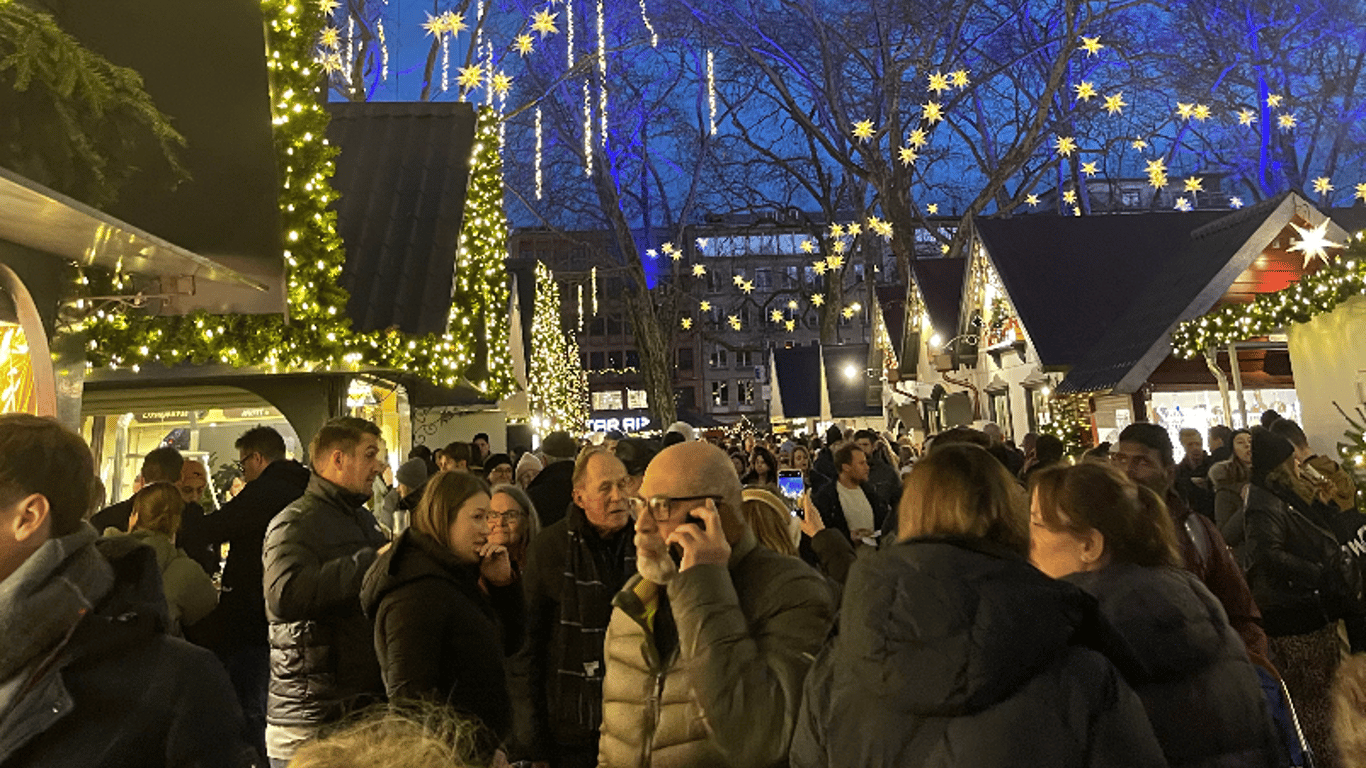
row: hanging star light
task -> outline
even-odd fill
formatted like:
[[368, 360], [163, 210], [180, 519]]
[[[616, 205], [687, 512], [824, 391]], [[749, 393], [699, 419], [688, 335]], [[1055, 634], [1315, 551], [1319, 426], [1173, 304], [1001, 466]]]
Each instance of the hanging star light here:
[[1277, 124], [1280, 129], [1288, 131], [1297, 126], [1297, 117], [1292, 113], [1285, 113], [1277, 116]]
[[1145, 139], [1141, 138], [1137, 138], [1131, 142], [1131, 147], [1136, 150], [1143, 150], [1147, 148], [1148, 144]]
[[1301, 239], [1286, 249], [1291, 252], [1298, 252], [1304, 254], [1304, 261], [1303, 268], [1307, 269], [1311, 262], [1316, 259], [1321, 259], [1325, 265], [1329, 262], [1327, 250], [1345, 248], [1346, 244], [1339, 244], [1328, 239], [1327, 230], [1332, 221], [1325, 219], [1320, 225], [1306, 229], [1292, 222], [1290, 226], [1297, 231]]
[[324, 16], [329, 16], [338, 8], [340, 4], [339, 0], [318, 0], [318, 6], [323, 14]]
[[1081, 165], [1081, 172], [1088, 176], [1095, 176], [1098, 172], [1098, 161], [1093, 162], [1086, 162]]
[[928, 75], [929, 84], [928, 89], [937, 95], [945, 91], [950, 89], [949, 77], [939, 72]]
[[1077, 192], [1073, 189], [1068, 189], [1063, 192], [1062, 198], [1063, 202], [1071, 204], [1077, 202]]
[[855, 122], [852, 132], [854, 137], [865, 141], [873, 137], [875, 131], [872, 120], [865, 120]]
[[950, 81], [953, 86], [957, 88], [965, 88], [970, 85], [969, 72], [965, 69], [959, 69], [952, 72], [950, 76]]
[[741, 323], [740, 318], [736, 315], [728, 315], [728, 323], [730, 327], [734, 330], [741, 330]]
[[844, 236], [844, 226], [836, 223], [831, 225], [829, 230], [830, 236], [836, 238]]
[[661, 249], [664, 253], [669, 254], [676, 252], [676, 246], [671, 242], [666, 242], [661, 245]]
[[814, 242], [809, 239], [804, 239], [800, 245], [801, 250], [805, 253], [810, 254], [815, 252], [816, 246]]
[[339, 53], [334, 52], [324, 57], [320, 63], [325, 73], [329, 74], [335, 74], [344, 71], [344, 63]]
[[1329, 177], [1324, 176], [1314, 179], [1312, 183], [1314, 192], [1321, 194], [1325, 194], [1334, 191], [1335, 187], [1332, 185]]
[[483, 81], [484, 75], [482, 64], [478, 63], [474, 63], [470, 67], [460, 67], [457, 83], [463, 90], [468, 91], [479, 87]]
[[928, 140], [927, 133], [924, 129], [919, 128], [915, 128], [908, 134], [907, 141], [910, 146], [916, 148], [920, 148], [927, 144]]
[[843, 266], [844, 262], [843, 256], [838, 254], [827, 257], [826, 263], [829, 270], [838, 270]]
[[1032, 207], [1037, 207], [1040, 203], [1040, 197], [1036, 194], [1031, 194], [1026, 195], [1025, 202]]
[[444, 13], [446, 31], [454, 36], [467, 29], [467, 25], [462, 15], [459, 15], [452, 11], [448, 11]]
[[1069, 156], [1076, 151], [1077, 147], [1075, 139], [1069, 136], [1057, 136], [1055, 143], [1055, 147], [1057, 154], [1064, 157]]
[[500, 95], [506, 95], [509, 91], [513, 78], [500, 71], [494, 74], [490, 81], [490, 87], [493, 93]]
[[783, 319], [783, 314], [782, 310], [778, 309], [773, 309], [770, 313], [771, 320], [776, 323], [777, 322], [781, 322]]
[[1098, 95], [1098, 93], [1093, 84], [1088, 81], [1082, 81], [1073, 87], [1076, 92], [1076, 96], [1078, 101], [1086, 102]]
[[688, 317], [683, 317], [681, 320], [681, 327], [685, 330], [689, 330], [692, 328], [693, 322], [692, 318]]
[[703, 250], [707, 247], [709, 242], [709, 238], [698, 237], [700, 238], [696, 238], [695, 242], [698, 248]]
[[851, 222], [846, 227], [846, 234], [851, 237], [855, 237], [862, 233], [862, 228], [860, 224], [856, 222]]
[[1082, 214], [1080, 207], [1074, 204], [1071, 209], [1073, 217], [1080, 217]]
[[329, 26], [324, 29], [320, 35], [319, 44], [326, 48], [334, 50], [338, 48], [340, 44], [340, 30], [334, 27]]
[[1276, 94], [1269, 94], [1266, 99], [1266, 106], [1269, 108], [1277, 108], [1283, 103], [1283, 96]]
[[932, 101], [922, 105], [922, 118], [932, 124], [939, 122], [944, 119], [944, 113], [942, 105], [937, 102]]
[[855, 313], [852, 307], [845, 307], [841, 312], [841, 313], [845, 319], [852, 319]]
[[745, 281], [743, 274], [738, 274], [733, 277], [733, 284], [738, 287], [742, 285]]
[[940, 251], [942, 255], [946, 255], [950, 252], [950, 248], [949, 244], [945, 243], [940, 245]]
[[556, 34], [558, 30], [555, 25], [557, 14], [551, 13], [547, 8], [534, 13], [532, 17], [531, 26], [532, 31], [538, 32], [543, 39], [548, 34]]
[[703, 277], [706, 273], [706, 267], [701, 264], [695, 264], [692, 268], [692, 275], [695, 277]]
[[813, 268], [814, 272], [818, 275], [824, 275], [826, 271], [826, 264], [824, 260], [820, 260], [813, 263]]
[[837, 254], [843, 253], [847, 248], [847, 243], [841, 239], [831, 244], [831, 249]]
[[819, 307], [823, 305], [825, 301], [825, 298], [823, 294], [814, 294], [811, 299], [813, 305]]
[[795, 320], [787, 320], [784, 324], [785, 328], [787, 332], [793, 332], [795, 329]]
[[752, 281], [743, 281], [740, 286], [741, 291], [747, 295], [752, 293], [755, 289], [755, 283]]
[[1203, 186], [1203, 178], [1191, 176], [1183, 180], [1183, 191], [1188, 192], [1200, 192], [1204, 191]]
[[929, 215], [938, 215], [939, 205], [936, 203], [932, 203], [926, 206], [926, 210]]
[[699, 301], [699, 310], [704, 313], [710, 312], [712, 306], [710, 302], [706, 300]]
[[513, 47], [520, 55], [524, 56], [534, 51], [534, 40], [530, 34], [522, 33], [515, 37], [513, 43]]
[[1192, 210], [1191, 202], [1186, 197], [1178, 197], [1175, 202], [1174, 207], [1175, 210], [1183, 212], [1188, 212]]
[[1244, 206], [1244, 201], [1238, 196], [1234, 196], [1229, 198], [1229, 204], [1231, 208], [1235, 209], [1239, 209]]
[[1366, 183], [1360, 183], [1355, 185], [1355, 190], [1354, 199], [1358, 199], [1366, 201]]
[[1118, 92], [1104, 98], [1104, 108], [1108, 114], [1112, 115], [1121, 114], [1124, 107], [1129, 105], [1123, 99], [1123, 92]]
[[678, 262], [682, 260], [683, 255], [681, 251], [674, 250], [668, 254], [674, 262]]
[[1091, 37], [1082, 36], [1081, 39], [1081, 48], [1086, 51], [1088, 56], [1096, 55], [1103, 46], [1099, 41], [1099, 36]]
[[1204, 121], [1210, 118], [1212, 114], [1210, 107], [1203, 104], [1196, 104], [1192, 112], [1192, 117], [1197, 121]]
[[1190, 120], [1195, 107], [1194, 103], [1186, 103], [1178, 102], [1176, 111], [1178, 116], [1182, 119]]
[[446, 32], [447, 19], [445, 13], [434, 16], [425, 12], [426, 18], [422, 25], [427, 34], [439, 38]]
[[658, 257], [658, 251], [655, 249], [647, 249], [646, 254], [648, 258], [655, 259]]
[[1239, 126], [1251, 126], [1257, 121], [1257, 114], [1253, 110], [1246, 108], [1242, 108], [1237, 114]]
[[797, 301], [794, 299], [789, 301], [787, 305], [789, 309], [794, 310], [798, 309], [799, 305]]

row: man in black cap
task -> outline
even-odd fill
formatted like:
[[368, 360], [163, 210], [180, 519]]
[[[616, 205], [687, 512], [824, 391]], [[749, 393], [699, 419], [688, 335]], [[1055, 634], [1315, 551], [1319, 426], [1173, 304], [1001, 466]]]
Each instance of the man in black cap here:
[[529, 485], [526, 490], [538, 513], [543, 531], [564, 518], [572, 502], [573, 488], [574, 461], [578, 451], [578, 443], [565, 431], [555, 431], [546, 436], [541, 445], [541, 450], [546, 466]]

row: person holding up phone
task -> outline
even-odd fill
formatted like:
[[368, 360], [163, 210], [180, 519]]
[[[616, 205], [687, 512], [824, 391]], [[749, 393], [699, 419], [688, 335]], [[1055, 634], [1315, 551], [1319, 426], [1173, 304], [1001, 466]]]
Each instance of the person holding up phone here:
[[638, 496], [629, 500], [634, 514], [638, 574], [617, 594], [605, 644], [606, 663], [599, 765], [632, 766], [652, 764], [727, 766], [776, 765], [784, 761], [800, 701], [801, 684], [812, 658], [822, 645], [833, 619], [832, 592], [818, 574], [796, 559], [761, 547], [741, 515], [742, 489], [725, 452], [709, 444], [693, 442], [666, 447], [647, 468]]

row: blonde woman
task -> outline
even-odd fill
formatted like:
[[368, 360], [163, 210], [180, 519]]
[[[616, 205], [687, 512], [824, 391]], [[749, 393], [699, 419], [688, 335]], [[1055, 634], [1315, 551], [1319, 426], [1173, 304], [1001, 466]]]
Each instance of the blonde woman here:
[[151, 547], [156, 553], [169, 614], [170, 630], [173, 634], [182, 634], [183, 628], [194, 624], [212, 612], [218, 602], [218, 594], [211, 579], [197, 563], [175, 544], [185, 503], [178, 488], [170, 483], [154, 483], [143, 488], [132, 497], [133, 505], [129, 520], [129, 533], [124, 534], [115, 528], [106, 529], [105, 536], [125, 536]]

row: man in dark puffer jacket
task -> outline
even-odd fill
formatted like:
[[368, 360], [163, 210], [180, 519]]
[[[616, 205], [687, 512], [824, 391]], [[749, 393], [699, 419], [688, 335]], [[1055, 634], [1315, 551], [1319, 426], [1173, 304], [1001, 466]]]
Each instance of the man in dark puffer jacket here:
[[313, 440], [309, 453], [314, 471], [304, 495], [284, 509], [270, 524], [263, 549], [264, 587], [271, 648], [271, 675], [267, 715], [266, 747], [273, 766], [285, 766], [300, 743], [313, 736], [320, 726], [339, 720], [349, 711], [383, 698], [384, 688], [374, 648], [372, 627], [362, 611], [359, 598], [363, 576], [385, 541], [372, 515], [361, 506], [369, 499], [373, 480], [382, 470], [383, 445], [378, 427], [364, 419], [340, 418], [329, 421]]

